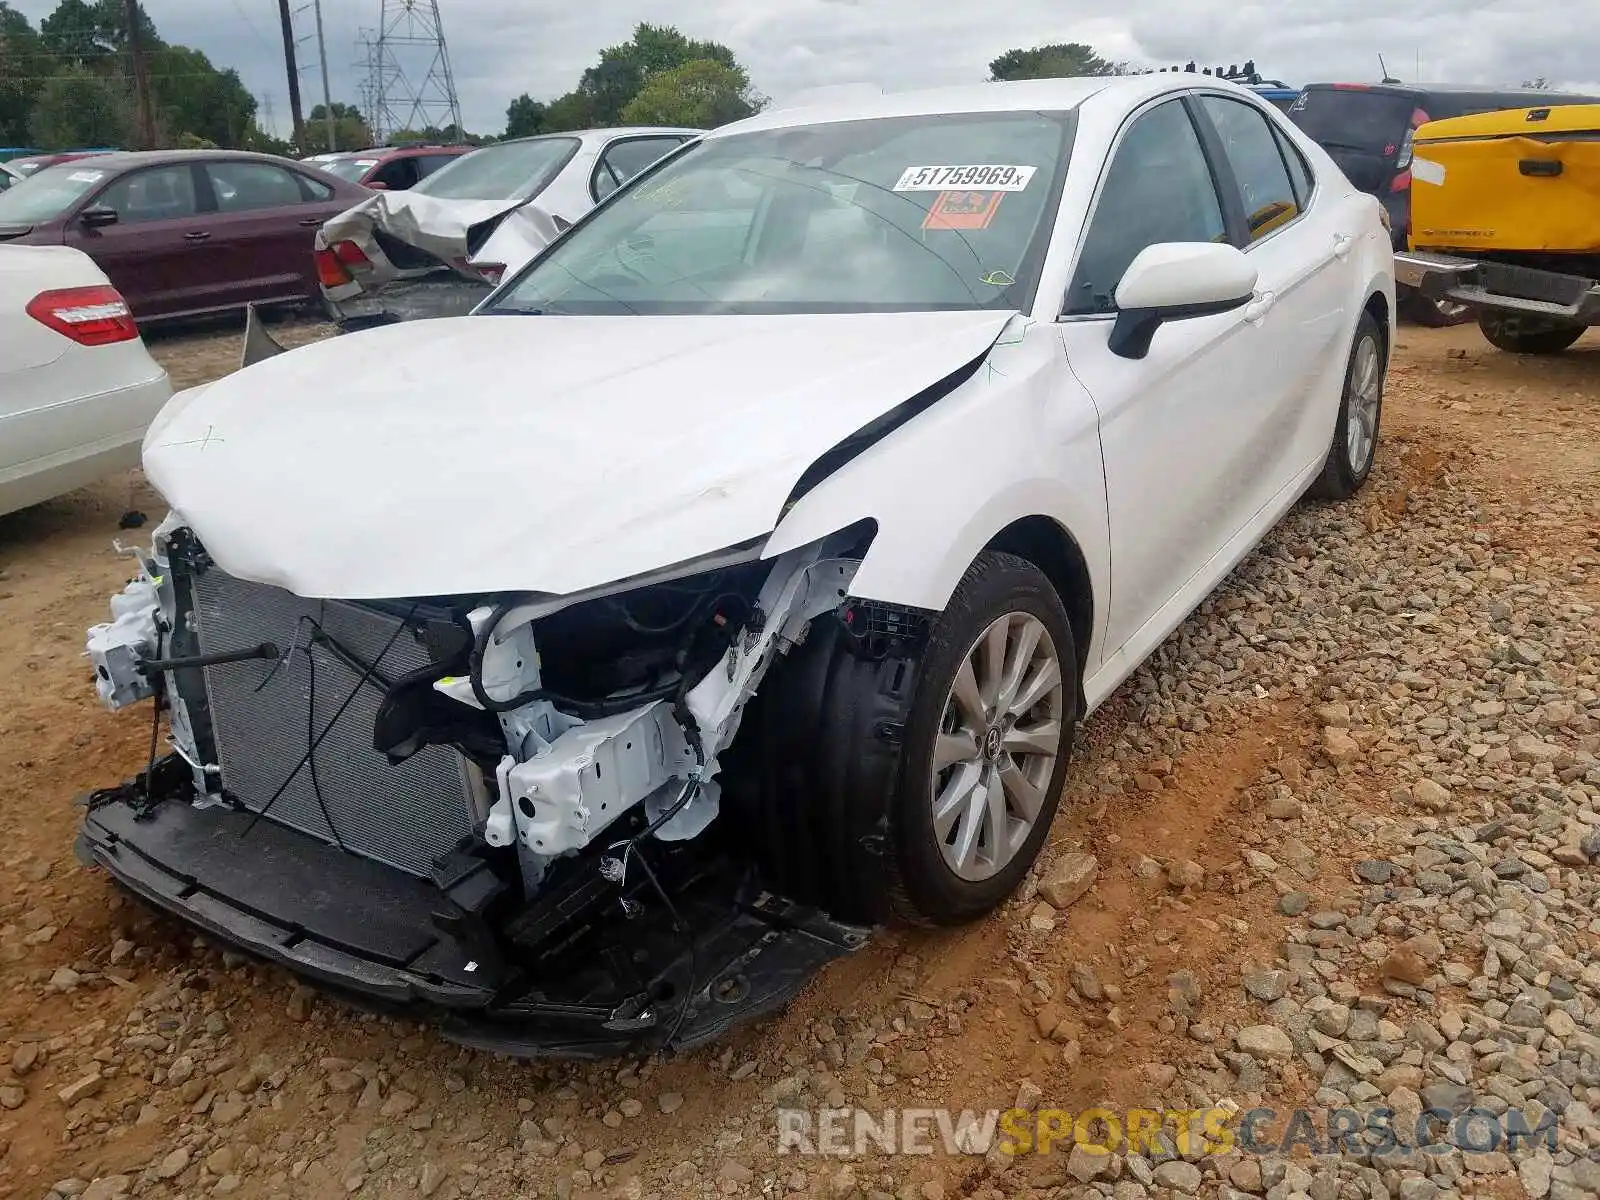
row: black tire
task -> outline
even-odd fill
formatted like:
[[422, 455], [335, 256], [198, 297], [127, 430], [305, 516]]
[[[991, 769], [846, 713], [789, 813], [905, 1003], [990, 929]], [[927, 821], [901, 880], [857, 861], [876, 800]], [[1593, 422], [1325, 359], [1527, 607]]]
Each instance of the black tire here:
[[[1366, 482], [1374, 462], [1381, 428], [1382, 401], [1387, 362], [1387, 344], [1380, 327], [1371, 314], [1364, 312], [1358, 322], [1347, 364], [1339, 412], [1331, 445], [1321, 473], [1308, 490], [1308, 496], [1323, 500], [1343, 500], [1352, 497]], [[1377, 406], [1372, 418], [1371, 446], [1362, 462], [1352, 462], [1349, 437], [1353, 406], [1357, 403], [1357, 367], [1362, 358], [1363, 346], [1369, 344], [1376, 353], [1377, 375]]]
[[[1068, 613], [1046, 576], [1030, 562], [1009, 554], [985, 552], [968, 570], [943, 613], [934, 618], [915, 657], [871, 659], [838, 620], [815, 621], [802, 645], [774, 666], [747, 711], [740, 733], [724, 759], [724, 809], [736, 849], [755, 856], [765, 885], [847, 921], [875, 924], [896, 920], [922, 925], [954, 925], [980, 917], [1013, 892], [1048, 836], [1071, 752], [1078, 711], [1078, 668]], [[1062, 668], [1064, 707], [1057, 758], [1030, 834], [1006, 865], [981, 883], [961, 879], [946, 865], [933, 832], [932, 755], [952, 680], [982, 631], [1008, 611], [1036, 617], [1048, 633]]]
[[1500, 350], [1520, 355], [1552, 355], [1564, 351], [1580, 338], [1587, 329], [1581, 325], [1557, 324], [1528, 317], [1486, 310], [1479, 314], [1478, 321], [1481, 332], [1490, 343]]
[[1441, 328], [1459, 325], [1470, 321], [1473, 315], [1470, 307], [1450, 300], [1431, 298], [1414, 289], [1405, 288], [1397, 290], [1397, 305], [1400, 315], [1406, 320], [1417, 325], [1430, 328]]

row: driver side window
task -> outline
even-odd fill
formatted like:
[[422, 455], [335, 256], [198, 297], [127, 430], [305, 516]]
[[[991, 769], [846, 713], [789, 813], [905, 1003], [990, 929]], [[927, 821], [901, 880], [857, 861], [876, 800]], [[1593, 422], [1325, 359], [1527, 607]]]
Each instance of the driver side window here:
[[1168, 242], [1228, 241], [1221, 205], [1211, 171], [1189, 113], [1181, 100], [1170, 100], [1139, 116], [1115, 149], [1084, 242], [1063, 312], [1067, 315], [1089, 315], [1116, 312], [1115, 291], [1130, 263], [1149, 245]]

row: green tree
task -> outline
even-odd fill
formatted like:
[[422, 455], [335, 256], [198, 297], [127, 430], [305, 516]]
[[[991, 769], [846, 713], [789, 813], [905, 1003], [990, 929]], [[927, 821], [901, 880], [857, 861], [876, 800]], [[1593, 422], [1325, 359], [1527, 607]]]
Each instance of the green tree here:
[[690, 63], [705, 60], [736, 69], [738, 64], [731, 50], [717, 42], [688, 40], [677, 28], [639, 23], [629, 41], [603, 50], [597, 63], [584, 72], [576, 91], [586, 100], [591, 125], [614, 125], [623, 119], [623, 112], [653, 76], [681, 68]]
[[332, 106], [335, 128], [336, 147], [329, 147], [326, 118], [327, 110], [322, 104], [315, 105], [306, 119], [307, 153], [322, 153], [334, 148], [341, 150], [365, 149], [371, 146], [374, 139], [364, 117], [356, 106], [335, 101]]
[[34, 141], [48, 149], [90, 146], [115, 146], [125, 142], [128, 135], [128, 120], [133, 108], [132, 99], [119, 81], [106, 79], [84, 67], [68, 64], [46, 81], [39, 94], [31, 116], [30, 128]]
[[580, 91], [572, 91], [551, 102], [546, 111], [542, 132], [549, 133], [563, 132], [591, 127], [602, 124], [596, 117], [588, 99]]
[[549, 106], [533, 99], [526, 92], [514, 99], [508, 107], [505, 137], [511, 138], [532, 136], [544, 132], [544, 126]]
[[1046, 44], [1030, 49], [1011, 49], [991, 61], [991, 81], [1005, 81], [1047, 78], [1118, 75], [1126, 73], [1125, 65], [1101, 58], [1090, 45], [1078, 43]]
[[218, 70], [202, 51], [182, 46], [162, 46], [147, 55], [151, 89], [160, 138], [164, 142], [173, 142], [188, 134], [227, 148], [238, 148], [256, 112], [257, 103], [234, 70]]
[[622, 112], [624, 124], [685, 126], [695, 128], [713, 128], [755, 114], [765, 105], [766, 99], [754, 91], [743, 68], [708, 59], [700, 59], [652, 75]]
[[7, 144], [24, 144], [30, 139], [29, 120], [39, 88], [53, 69], [53, 62], [45, 57], [42, 41], [25, 16], [4, 0], [0, 0], [0, 142]]

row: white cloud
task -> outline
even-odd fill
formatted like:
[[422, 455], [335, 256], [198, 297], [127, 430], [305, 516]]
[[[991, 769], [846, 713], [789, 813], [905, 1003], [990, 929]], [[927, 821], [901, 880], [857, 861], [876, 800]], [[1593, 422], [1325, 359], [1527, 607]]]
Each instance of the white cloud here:
[[[1600, 60], [1600, 27], [1589, 21], [1551, 21], [1548, 6], [1529, 0], [1349, 0], [1279, 0], [1274, 4], [1195, 0], [1122, 0], [1111, 15], [1078, 16], [1059, 0], [1013, 0], [1003, 5], [943, 5], [922, 0], [638, 0], [627, 6], [559, 0], [439, 0], [467, 127], [490, 132], [501, 129], [508, 100], [523, 91], [546, 100], [569, 89], [602, 47], [625, 40], [638, 20], [674, 25], [690, 36], [720, 40], [735, 49], [759, 89], [778, 99], [800, 90], [842, 82], [873, 82], [893, 89], [982, 80], [990, 59], [1010, 48], [1062, 41], [1086, 41], [1107, 57], [1148, 65], [1237, 63], [1253, 57], [1262, 73], [1294, 83], [1378, 79], [1380, 52], [1395, 75], [1434, 81], [1504, 85], [1543, 75], [1559, 86], [1580, 87]], [[287, 124], [286, 88], [273, 6], [256, 0], [143, 0], [166, 39], [202, 48], [218, 65], [235, 66], [258, 98], [270, 91], [279, 125]], [[323, 0], [335, 99], [357, 99], [357, 31], [377, 24], [379, 0]], [[321, 97], [313, 46], [303, 47], [305, 106]], [[36, 22], [54, 7], [54, 0], [11, 0]], [[308, 13], [301, 32], [312, 32]]]

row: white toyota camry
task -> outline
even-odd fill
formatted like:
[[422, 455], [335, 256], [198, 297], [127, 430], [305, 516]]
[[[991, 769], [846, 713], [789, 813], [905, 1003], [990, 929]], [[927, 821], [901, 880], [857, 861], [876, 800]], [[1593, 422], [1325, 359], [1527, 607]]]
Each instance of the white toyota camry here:
[[37, 503], [138, 464], [140, 443], [150, 421], [171, 395], [168, 377], [145, 348], [123, 298], [89, 256], [69, 247], [0, 246], [0, 515]]
[[1003, 901], [1039, 853], [1057, 808], [1075, 729], [1301, 497], [1348, 498], [1372, 470], [1394, 320], [1392, 257], [1377, 205], [1265, 101], [1220, 80], [1171, 75], [990, 85], [770, 113], [723, 128], [649, 169], [494, 292], [473, 315], [372, 330], [280, 354], [171, 403], [145, 441], [146, 472], [172, 505], [145, 568], [91, 642], [103, 696], [116, 707], [160, 693], [175, 750], [147, 778], [102, 792], [82, 828], [83, 854], [172, 911], [337, 987], [440, 1011], [451, 1036], [524, 1054], [695, 1042], [794, 993], [809, 969], [887, 919], [960, 923]]

